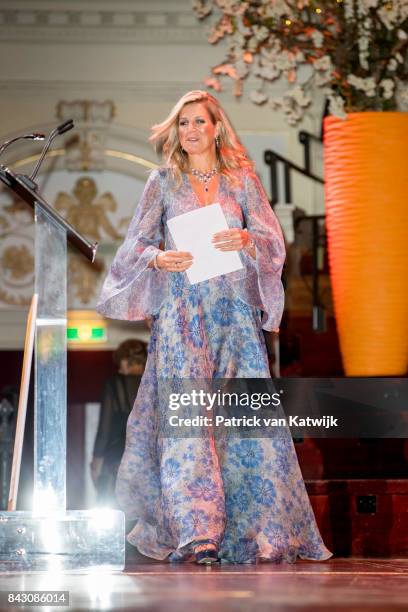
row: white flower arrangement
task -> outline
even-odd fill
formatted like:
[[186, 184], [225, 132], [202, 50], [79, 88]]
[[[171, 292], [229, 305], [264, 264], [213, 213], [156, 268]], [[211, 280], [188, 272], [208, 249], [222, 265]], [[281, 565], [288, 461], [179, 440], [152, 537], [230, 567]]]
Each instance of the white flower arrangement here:
[[[208, 40], [214, 44], [225, 38], [229, 42], [226, 60], [212, 68], [213, 76], [206, 80], [206, 85], [220, 91], [222, 87], [221, 76], [227, 76], [234, 80], [234, 93], [238, 96], [242, 94], [244, 80], [251, 76], [259, 80], [259, 86], [248, 95], [255, 104], [269, 104], [273, 109], [282, 108], [290, 125], [297, 125], [312, 100], [311, 94], [315, 86], [322, 88], [329, 100], [329, 110], [334, 115], [344, 117], [347, 112], [366, 111], [390, 111], [402, 109], [408, 100], [408, 0], [194, 0], [193, 7], [198, 19], [214, 18]], [[288, 92], [278, 98], [273, 96], [271, 84], [282, 77], [289, 82]], [[300, 69], [308, 65], [308, 70]]]

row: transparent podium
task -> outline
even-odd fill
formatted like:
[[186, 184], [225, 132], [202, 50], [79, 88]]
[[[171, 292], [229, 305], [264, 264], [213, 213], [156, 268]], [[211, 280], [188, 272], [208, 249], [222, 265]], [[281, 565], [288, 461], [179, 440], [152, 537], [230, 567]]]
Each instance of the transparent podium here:
[[3, 167], [0, 171], [0, 179], [35, 209], [35, 290], [38, 295], [35, 348], [34, 465], [33, 511], [0, 511], [0, 571], [84, 571], [98, 568], [119, 571], [125, 567], [125, 524], [124, 515], [120, 510], [106, 509], [66, 511], [66, 456], [67, 384], [66, 335], [67, 239], [93, 260], [97, 245], [91, 245], [70, 226], [18, 175]]

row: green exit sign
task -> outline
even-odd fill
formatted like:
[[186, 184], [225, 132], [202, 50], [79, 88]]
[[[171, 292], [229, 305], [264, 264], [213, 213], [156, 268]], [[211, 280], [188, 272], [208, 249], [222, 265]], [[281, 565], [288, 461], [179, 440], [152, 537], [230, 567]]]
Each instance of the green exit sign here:
[[80, 325], [76, 326], [71, 326], [67, 328], [67, 340], [73, 342], [82, 343], [97, 342], [106, 341], [106, 328], [102, 326], [100, 327], [85, 325]]

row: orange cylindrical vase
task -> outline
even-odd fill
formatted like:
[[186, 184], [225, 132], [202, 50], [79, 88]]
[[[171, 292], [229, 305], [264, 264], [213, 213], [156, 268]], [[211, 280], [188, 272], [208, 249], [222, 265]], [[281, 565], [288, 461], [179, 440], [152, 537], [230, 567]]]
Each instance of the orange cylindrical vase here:
[[324, 154], [325, 158], [325, 200], [330, 268], [335, 313], [345, 373], [350, 376], [402, 375], [407, 373], [408, 365], [408, 114], [395, 112], [350, 113], [345, 120], [334, 117], [325, 118]]

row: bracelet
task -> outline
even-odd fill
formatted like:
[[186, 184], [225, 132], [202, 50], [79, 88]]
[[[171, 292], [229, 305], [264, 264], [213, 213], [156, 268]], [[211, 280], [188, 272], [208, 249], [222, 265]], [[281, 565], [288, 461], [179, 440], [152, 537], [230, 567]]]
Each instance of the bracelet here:
[[249, 238], [247, 244], [245, 245], [245, 249], [248, 249], [255, 248], [255, 243], [251, 235], [249, 235]]
[[155, 270], [159, 271], [162, 269], [158, 266], [157, 259], [158, 255], [157, 253], [153, 260], [153, 265]]

